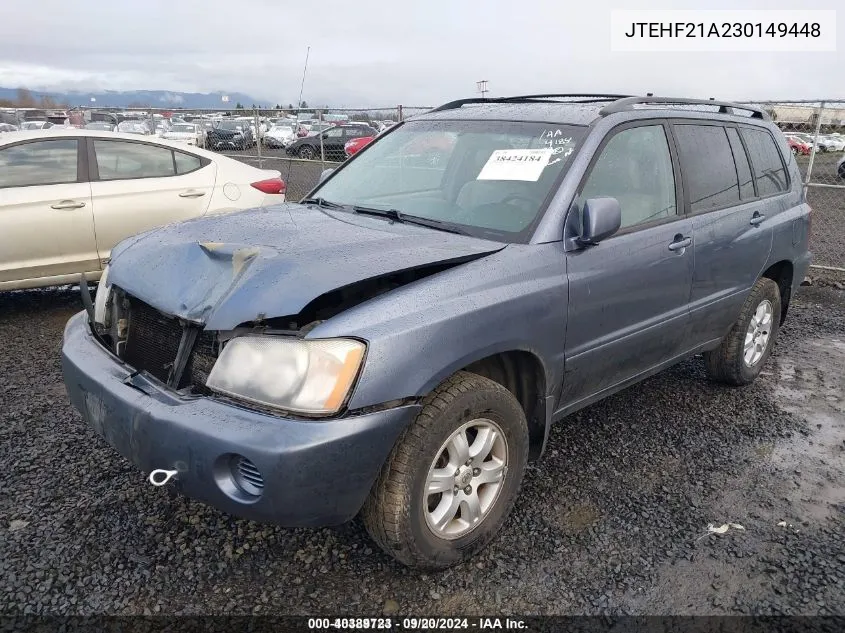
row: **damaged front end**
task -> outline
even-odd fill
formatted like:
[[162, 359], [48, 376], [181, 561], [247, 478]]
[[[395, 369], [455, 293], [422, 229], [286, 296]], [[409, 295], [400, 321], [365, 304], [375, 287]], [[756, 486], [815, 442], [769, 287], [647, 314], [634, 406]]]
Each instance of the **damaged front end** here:
[[[282, 316], [267, 316], [259, 309], [255, 319], [224, 330], [207, 329], [203, 322], [166, 313], [112, 283], [107, 268], [98, 287], [95, 299], [82, 302], [93, 305], [88, 311], [91, 330], [100, 343], [135, 372], [150, 377], [181, 397], [209, 396], [270, 413], [296, 418], [311, 418], [350, 413], [345, 408], [358, 374], [363, 367], [367, 342], [360, 341], [360, 358], [351, 366], [352, 356], [331, 357], [324, 354], [308, 360], [325, 365], [345, 365], [347, 373], [335, 383], [328, 383], [335, 391], [323, 400], [308, 407], [255, 396], [249, 388], [241, 387], [234, 391], [214, 382], [212, 375], [224, 348], [236, 338], [239, 345], [249, 340], [304, 341], [311, 330], [320, 324], [343, 312], [374, 298], [479, 257], [474, 254], [361, 280], [329, 291], [311, 300], [297, 314]], [[242, 261], [232, 278], [237, 278], [244, 266]], [[266, 385], [264, 391], [274, 391], [274, 385]], [[283, 355], [278, 364], [284, 365], [287, 360]], [[82, 283], [83, 295], [87, 292], [87, 285]], [[277, 367], [268, 368], [267, 373], [277, 371]], [[318, 342], [308, 340], [305, 344], [312, 345]], [[356, 339], [331, 339], [351, 341]], [[280, 376], [282, 381], [289, 376]]]
[[89, 313], [92, 330], [100, 343], [136, 373], [145, 374], [183, 397], [211, 396], [284, 415], [319, 417], [344, 415], [346, 404], [365, 361], [368, 341], [356, 336], [355, 325], [328, 340], [309, 337], [309, 333], [320, 324], [366, 301], [505, 248], [502, 243], [366, 218], [339, 219], [298, 205], [286, 205], [269, 211], [265, 209], [171, 225], [130, 240], [114, 249]]

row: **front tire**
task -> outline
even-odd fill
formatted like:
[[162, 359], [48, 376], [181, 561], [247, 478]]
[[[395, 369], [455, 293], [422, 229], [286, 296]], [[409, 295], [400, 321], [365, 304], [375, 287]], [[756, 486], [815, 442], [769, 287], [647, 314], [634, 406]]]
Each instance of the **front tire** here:
[[302, 147], [298, 150], [298, 154], [299, 158], [307, 160], [312, 160], [315, 155], [314, 149], [307, 145]]
[[528, 453], [528, 429], [523, 409], [511, 393], [498, 383], [473, 373], [459, 372], [445, 381], [423, 400], [423, 409], [397, 441], [377, 480], [363, 509], [364, 522], [373, 540], [388, 553], [408, 567], [442, 569], [464, 561], [486, 546], [496, 535], [513, 507], [522, 480]]
[[772, 279], [760, 278], [754, 285], [742, 308], [739, 317], [728, 334], [717, 349], [704, 353], [706, 371], [713, 380], [737, 386], [749, 384], [755, 380], [772, 351], [779, 329], [781, 310], [781, 299], [779, 287]]

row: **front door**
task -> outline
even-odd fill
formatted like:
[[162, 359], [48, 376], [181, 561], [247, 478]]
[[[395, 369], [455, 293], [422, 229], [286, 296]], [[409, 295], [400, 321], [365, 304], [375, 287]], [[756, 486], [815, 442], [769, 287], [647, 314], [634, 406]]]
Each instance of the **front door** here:
[[576, 201], [579, 209], [588, 198], [613, 197], [619, 201], [622, 212], [622, 225], [618, 233], [602, 242], [568, 254], [569, 308], [565, 347], [565, 380], [559, 410], [572, 409], [671, 360], [681, 352], [688, 323], [688, 305], [693, 269], [693, 244], [692, 221], [683, 215], [676, 175], [677, 167], [670, 152], [666, 126], [652, 122], [647, 125], [629, 125], [618, 128], [603, 145], [593, 162]]
[[15, 287], [8, 282], [100, 271], [100, 264], [95, 243], [90, 184], [78, 158], [79, 139], [74, 138], [55, 138], [13, 144], [0, 148], [0, 287]]

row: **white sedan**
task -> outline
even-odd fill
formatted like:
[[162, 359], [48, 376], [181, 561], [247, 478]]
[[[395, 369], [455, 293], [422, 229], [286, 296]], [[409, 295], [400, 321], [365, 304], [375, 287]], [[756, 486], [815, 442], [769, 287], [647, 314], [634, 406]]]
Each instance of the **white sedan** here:
[[173, 124], [172, 128], [163, 133], [162, 138], [167, 140], [180, 141], [198, 147], [204, 147], [205, 132], [198, 125], [186, 123]]
[[125, 238], [161, 225], [201, 216], [274, 205], [284, 201], [285, 185], [278, 170], [262, 170], [214, 153], [175, 142], [130, 134], [56, 128], [37, 132], [11, 132], [0, 135], [0, 291], [75, 283], [83, 272], [89, 280], [98, 279], [113, 247]]
[[820, 151], [835, 152], [845, 151], [845, 137], [829, 135], [827, 136], [820, 136], [819, 141], [819, 147]]
[[297, 138], [293, 125], [278, 124], [274, 124], [266, 133], [263, 138], [264, 145], [269, 148], [284, 148], [296, 140]]

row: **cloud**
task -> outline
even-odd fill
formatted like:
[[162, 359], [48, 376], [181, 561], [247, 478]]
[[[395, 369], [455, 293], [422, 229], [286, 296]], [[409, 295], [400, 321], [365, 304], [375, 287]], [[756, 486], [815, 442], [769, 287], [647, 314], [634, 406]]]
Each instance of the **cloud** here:
[[[441, 0], [393, 5], [373, 0], [360, 0], [352, 5], [334, 0], [319, 3], [279, 3], [268, 0], [244, 0], [239, 3], [207, 0], [201, 4], [151, 0], [132, 6], [95, 0], [37, 0], [5, 8], [7, 18], [0, 22], [0, 86], [38, 89], [113, 90], [151, 89], [198, 92], [226, 91], [247, 93], [272, 103], [298, 100], [307, 46], [311, 47], [303, 98], [309, 102], [345, 106], [431, 105], [475, 93], [475, 81], [487, 78], [491, 95], [579, 91], [645, 93], [724, 98], [812, 98], [841, 95], [842, 53], [616, 53], [610, 51], [610, 11], [621, 3], [611, 0], [572, 4], [556, 1]], [[773, 8], [767, 0], [736, 0], [719, 8]], [[661, 3], [662, 8], [701, 8], [701, 2], [676, 0]], [[837, 8], [834, 0], [825, 0], [810, 8]]]

